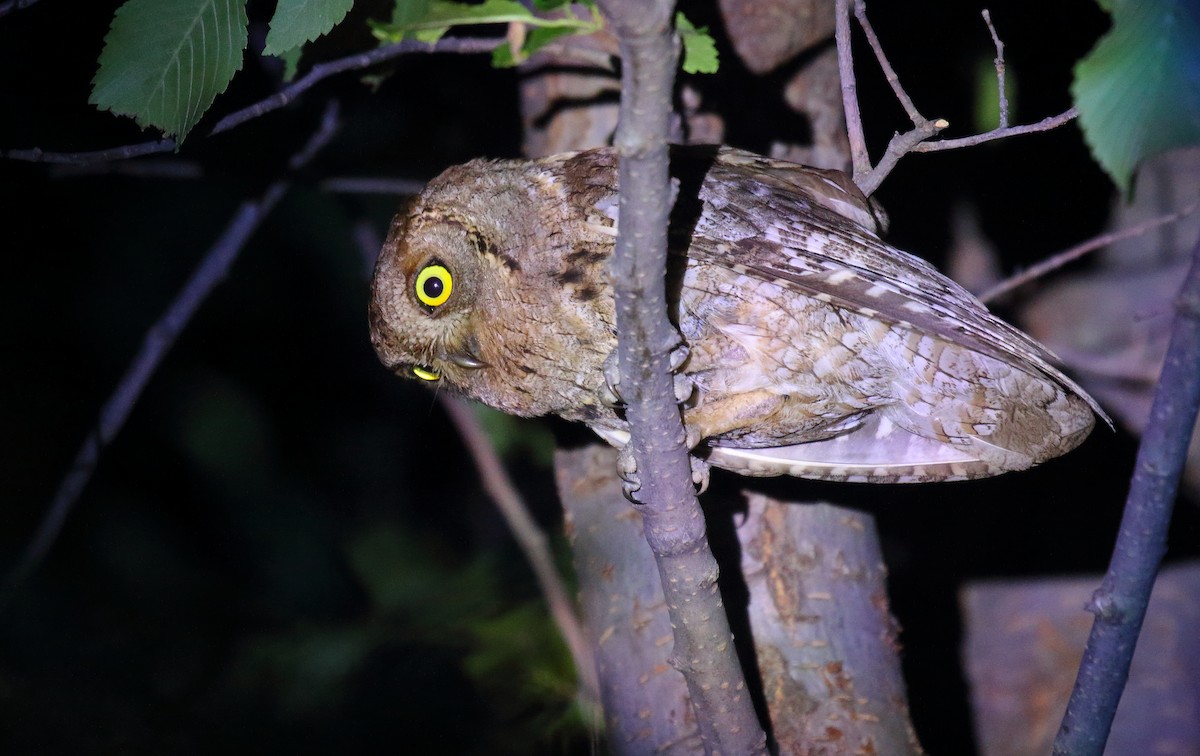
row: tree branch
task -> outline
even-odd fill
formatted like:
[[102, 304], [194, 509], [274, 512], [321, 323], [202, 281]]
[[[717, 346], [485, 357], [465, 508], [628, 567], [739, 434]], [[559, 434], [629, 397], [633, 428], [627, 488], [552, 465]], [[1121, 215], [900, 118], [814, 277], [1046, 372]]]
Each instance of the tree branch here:
[[1195, 202], [1178, 211], [1162, 215], [1124, 229], [1103, 233], [1070, 248], [1054, 254], [1024, 271], [1001, 282], [979, 296], [980, 300], [986, 303], [996, 299], [1073, 261], [1091, 252], [1129, 238], [1135, 237], [1164, 225], [1170, 224], [1190, 215], [1200, 209], [1200, 202]]
[[583, 694], [592, 704], [601, 701], [593, 653], [575, 613], [574, 604], [556, 567], [545, 535], [529, 513], [524, 501], [513, 484], [495, 450], [471, 409], [463, 400], [442, 393], [439, 398], [471, 454], [485, 487], [512, 532], [519, 547], [532, 568], [542, 593], [545, 597], [553, 619], [568, 647], [577, 669]]
[[1096, 616], [1078, 674], [1052, 753], [1058, 756], [1102, 755], [1125, 682], [1158, 567], [1164, 553], [1173, 506], [1200, 400], [1200, 238], [1193, 250], [1192, 264], [1176, 301], [1176, 316], [1164, 365], [1158, 382], [1147, 428], [1143, 434], [1120, 528], [1107, 574], [1087, 608]]
[[[468, 54], [488, 52], [504, 42], [504, 38], [444, 38], [432, 45], [414, 40], [408, 40], [316, 65], [307, 73], [280, 91], [258, 102], [229, 114], [221, 119], [208, 131], [207, 136], [214, 136], [291, 103], [316, 84], [332, 76], [349, 71], [360, 70], [412, 53], [457, 53]], [[95, 151], [81, 152], [46, 152], [39, 148], [0, 150], [0, 158], [22, 161], [79, 165], [131, 158], [176, 150], [180, 146], [173, 138]]]
[[982, 16], [991, 36], [996, 52], [994, 63], [997, 78], [998, 106], [999, 116], [998, 125], [1001, 129], [1009, 126], [1009, 106], [1006, 88], [1006, 66], [1004, 56], [1004, 45], [992, 23], [989, 9], [982, 9]]
[[853, 177], [856, 182], [871, 170], [870, 156], [867, 150], [858, 99], [851, 40], [850, 17], [850, 6], [853, 0], [837, 0], [836, 5], [835, 33], [843, 106], [845, 112], [853, 169]]
[[646, 539], [655, 555], [676, 638], [671, 663], [684, 674], [699, 729], [709, 752], [744, 754], [765, 752], [765, 740], [746, 687], [717, 585], [718, 567], [707, 542], [704, 517], [694, 493], [685, 433], [674, 397], [674, 377], [668, 360], [680, 339], [667, 317], [665, 282], [669, 206], [668, 133], [678, 42], [671, 27], [672, 1], [600, 0], [600, 6], [618, 38], [623, 59], [620, 121], [615, 141], [619, 157], [619, 231], [611, 270], [615, 292], [621, 389], [632, 436], [630, 444], [642, 484], [638, 494]]
[[[250, 237], [287, 191], [289, 182], [277, 179], [257, 200], [244, 200], [233, 218], [162, 315], [147, 332], [140, 348], [113, 392], [101, 408], [94, 429], [88, 434], [23, 555], [0, 589], [0, 608], [4, 607], [15, 594], [26, 577], [40, 565], [57, 537], [68, 515], [89, 481], [103, 451], [121, 430], [138, 399], [169, 349], [211, 291], [222, 281]], [[288, 163], [292, 171], [302, 167], [311, 156], [331, 139], [338, 125], [337, 101], [331, 101], [318, 128], [302, 149]]]
[[941, 140], [916, 144], [908, 150], [912, 152], [934, 152], [972, 146], [999, 139], [1026, 134], [1048, 131], [1066, 124], [1078, 116], [1077, 108], [1073, 107], [1060, 114], [1048, 117], [1035, 123], [1015, 126], [1002, 126], [987, 132], [966, 137]]

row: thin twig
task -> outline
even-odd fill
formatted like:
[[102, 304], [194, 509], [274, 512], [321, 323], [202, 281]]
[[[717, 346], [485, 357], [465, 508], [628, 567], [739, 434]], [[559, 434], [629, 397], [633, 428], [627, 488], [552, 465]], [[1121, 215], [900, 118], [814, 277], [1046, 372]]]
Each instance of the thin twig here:
[[[927, 141], [950, 126], [945, 119], [927, 119], [919, 112], [901, 84], [898, 76], [888, 60], [866, 14], [865, 2], [858, 0], [837, 0], [836, 21], [836, 35], [844, 104], [854, 166], [854, 181], [865, 194], [870, 195], [875, 191], [903, 156], [911, 152], [933, 152], [972, 146], [994, 140], [1023, 134], [1047, 131], [1065, 124], [1077, 116], [1075, 108], [1032, 124], [1010, 126], [1005, 81], [1004, 47], [992, 23], [988, 10], [982, 13], [996, 49], [995, 62], [999, 92], [1000, 126], [988, 132], [962, 138]], [[852, 3], [855, 15], [894, 94], [915, 126], [910, 131], [894, 135], [879, 162], [872, 168], [866, 150], [857, 97], [850, 46], [849, 14]]]
[[1138, 236], [1159, 227], [1175, 222], [1196, 212], [1200, 207], [1200, 202], [1195, 202], [1178, 211], [1158, 216], [1127, 228], [1103, 233], [1072, 247], [1054, 254], [1024, 271], [1001, 282], [979, 296], [980, 300], [986, 302], [992, 301], [1009, 292], [1043, 276], [1093, 251], [1123, 240]]
[[1087, 607], [1095, 617], [1071, 697], [1052, 751], [1055, 756], [1098, 756], [1102, 755], [1125, 683], [1161, 559], [1164, 554], [1172, 510], [1200, 402], [1200, 352], [1200, 238], [1194, 247], [1191, 266], [1176, 301], [1176, 312], [1167, 354], [1152, 403], [1149, 421], [1141, 441], [1122, 520], [1107, 574]]
[[450, 53], [473, 54], [490, 52], [498, 45], [503, 43], [503, 39], [483, 38], [442, 38], [432, 45], [414, 40], [406, 40], [362, 53], [315, 65], [309, 72], [279, 92], [252, 105], [225, 116], [213, 126], [210, 135], [216, 135], [233, 128], [247, 121], [289, 104], [314, 85], [333, 75], [354, 70], [361, 70], [410, 53]]
[[568, 647], [575, 663], [583, 692], [593, 704], [600, 701], [599, 685], [592, 651], [576, 615], [574, 603], [555, 565], [546, 536], [530, 514], [524, 501], [512, 482], [495, 450], [471, 408], [462, 400], [442, 394], [438, 396], [472, 456], [485, 488], [503, 517], [534, 573], [554, 620]]
[[857, 0], [854, 4], [855, 15], [864, 33], [889, 86], [914, 125], [920, 127], [926, 120], [916, 107], [899, 82], [899, 78], [883, 51], [882, 46], [866, 14], [866, 3], [862, 0]]
[[[41, 564], [57, 537], [68, 515], [89, 481], [101, 454], [119, 433], [144, 389], [174, 342], [212, 290], [225, 278], [231, 266], [253, 233], [288, 190], [288, 181], [276, 180], [258, 199], [243, 201], [233, 218], [162, 315], [147, 332], [138, 352], [99, 413], [94, 429], [88, 434], [23, 555], [0, 589], [0, 608], [6, 606], [26, 578]], [[288, 165], [294, 170], [331, 139], [338, 122], [336, 101], [331, 101], [318, 128], [302, 149]]]
[[1009, 106], [1006, 89], [1006, 66], [1004, 56], [1004, 45], [992, 23], [989, 10], [985, 8], [982, 12], [982, 16], [991, 36], [996, 52], [994, 63], [997, 78], [999, 113], [999, 127], [1004, 128], [1008, 127], [1009, 111]]
[[426, 182], [415, 179], [409, 179], [374, 177], [331, 177], [321, 181], [319, 185], [323, 191], [334, 193], [359, 194], [388, 194], [406, 196], [412, 196], [420, 193], [424, 187]]
[[[208, 131], [208, 137], [222, 133], [292, 102], [309, 89], [326, 78], [349, 71], [360, 70], [412, 53], [453, 53], [470, 54], [488, 52], [503, 43], [503, 39], [477, 38], [444, 38], [432, 45], [414, 40], [408, 40], [316, 65], [306, 74], [275, 94], [223, 117]], [[39, 148], [0, 150], [0, 158], [31, 162], [61, 163], [78, 165], [133, 158], [145, 155], [169, 152], [179, 147], [173, 138], [89, 152], [47, 152]]]
[[135, 158], [146, 155], [169, 152], [175, 149], [177, 143], [171, 138], [93, 151], [73, 152], [48, 152], [40, 148], [0, 150], [0, 158], [28, 162], [82, 165]]
[[146, 179], [160, 179], [191, 180], [204, 177], [204, 169], [202, 164], [196, 161], [176, 159], [169, 156], [136, 161], [117, 160], [79, 165], [75, 164], [59, 164], [49, 170], [49, 175], [54, 178], [71, 178], [107, 175], [115, 175]]
[[1015, 126], [1000, 127], [987, 132], [966, 137], [923, 142], [912, 146], [909, 151], [914, 152], [934, 152], [978, 145], [986, 142], [1025, 134], [1048, 131], [1066, 124], [1078, 116], [1078, 110], [1073, 107], [1062, 113], [1045, 118], [1035, 123]]

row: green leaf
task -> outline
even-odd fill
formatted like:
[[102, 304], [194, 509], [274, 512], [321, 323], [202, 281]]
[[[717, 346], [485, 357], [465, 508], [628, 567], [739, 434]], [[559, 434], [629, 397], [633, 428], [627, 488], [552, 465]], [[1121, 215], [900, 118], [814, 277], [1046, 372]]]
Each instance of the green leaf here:
[[128, 0], [117, 12], [106, 38], [89, 102], [114, 113], [133, 117], [139, 125], [158, 128], [182, 141], [240, 68], [247, 41], [245, 0]]
[[[555, 18], [546, 18], [535, 15], [517, 0], [485, 0], [481, 3], [471, 4], [446, 0], [423, 0], [424, 14], [405, 12], [403, 20], [398, 20], [395, 13], [391, 24], [371, 23], [373, 34], [385, 42], [397, 42], [410, 35], [425, 41], [431, 41], [421, 36], [419, 32], [435, 33], [438, 38], [451, 26], [504, 23], [521, 23], [534, 27], [557, 28], [569, 28], [580, 33], [591, 33], [601, 27], [595, 10], [591, 19], [580, 19], [569, 15]], [[406, 0], [397, 0], [402, 4]]]
[[270, 24], [263, 53], [267, 55], [277, 55], [312, 41], [325, 34], [343, 20], [352, 7], [354, 0], [279, 0]]
[[560, 27], [551, 28], [538, 27], [529, 31], [520, 49], [518, 56], [514, 56], [512, 49], [508, 44], [502, 44], [493, 50], [492, 65], [497, 68], [502, 68], [515, 66], [527, 59], [528, 57], [556, 39], [578, 33], [575, 29]]
[[1126, 196], [1135, 170], [1142, 161], [1164, 151], [1200, 142], [1200, 10], [1194, 0], [1101, 0], [1101, 6], [1112, 13], [1113, 27], [1076, 66], [1072, 93], [1080, 114], [1080, 125], [1094, 156]]
[[676, 30], [680, 37], [684, 48], [683, 70], [688, 73], [714, 73], [718, 70], [719, 64], [718, 52], [715, 45], [715, 41], [709, 33], [707, 27], [696, 28], [682, 13], [676, 13]]
[[298, 69], [298, 64], [302, 54], [302, 46], [298, 46], [281, 52], [277, 55], [284, 63], [284, 71], [283, 80], [288, 83], [294, 79]]

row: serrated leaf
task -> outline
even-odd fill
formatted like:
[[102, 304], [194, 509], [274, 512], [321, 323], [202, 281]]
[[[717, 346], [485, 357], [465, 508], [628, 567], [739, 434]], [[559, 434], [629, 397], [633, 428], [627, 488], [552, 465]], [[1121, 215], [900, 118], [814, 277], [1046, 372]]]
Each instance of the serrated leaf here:
[[676, 13], [676, 30], [683, 44], [684, 57], [682, 67], [686, 73], [715, 73], [719, 66], [719, 58], [714, 39], [709, 33], [707, 27], [696, 28], [682, 13]]
[[117, 12], [106, 38], [89, 102], [114, 113], [133, 117], [140, 126], [154, 126], [182, 141], [240, 68], [247, 41], [247, 20], [244, 0], [128, 0]]
[[1076, 66], [1072, 93], [1080, 114], [1080, 124], [1092, 154], [1123, 192], [1128, 195], [1134, 170], [1144, 159], [1171, 149], [1200, 142], [1200, 10], [1194, 0], [1106, 0], [1100, 4], [1113, 14], [1113, 27]]
[[270, 23], [263, 53], [269, 55], [278, 55], [290, 49], [299, 47], [322, 36], [343, 20], [352, 7], [354, 0], [279, 0]]

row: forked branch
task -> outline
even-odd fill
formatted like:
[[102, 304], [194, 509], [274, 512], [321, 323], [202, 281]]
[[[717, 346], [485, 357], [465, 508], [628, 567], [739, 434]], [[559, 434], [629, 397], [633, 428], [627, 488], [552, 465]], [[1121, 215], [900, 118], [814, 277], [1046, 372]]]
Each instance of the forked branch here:
[[[983, 10], [983, 16], [996, 50], [995, 66], [997, 78], [1000, 119], [997, 128], [981, 134], [948, 140], [927, 141], [949, 127], [949, 122], [942, 118], [928, 119], [922, 115], [904, 89], [866, 15], [866, 3], [862, 0], [837, 0], [835, 30], [844, 105], [852, 156], [854, 181], [864, 193], [870, 195], [875, 191], [903, 156], [911, 152], [932, 152], [969, 146], [1017, 135], [1051, 130], [1075, 118], [1077, 114], [1074, 108], [1036, 123], [1016, 126], [1009, 125], [1008, 103], [1005, 88], [1004, 46], [992, 23], [989, 11]], [[878, 163], [872, 166], [866, 145], [859, 106], [851, 45], [850, 15], [852, 11], [888, 83], [913, 125], [909, 131], [895, 134]]]

